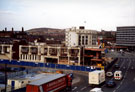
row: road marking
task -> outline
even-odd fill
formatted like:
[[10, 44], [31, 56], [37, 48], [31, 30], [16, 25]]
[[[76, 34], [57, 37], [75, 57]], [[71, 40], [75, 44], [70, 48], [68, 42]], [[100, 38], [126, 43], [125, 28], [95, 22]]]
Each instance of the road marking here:
[[134, 80], [132, 81], [135, 81], [135, 77]]
[[[126, 76], [127, 76], [128, 71], [130, 67], [132, 61], [130, 59], [130, 61], [127, 68], [124, 76], [123, 75], [123, 79], [120, 83], [120, 85], [112, 92], [116, 92], [116, 90], [118, 90], [120, 88], [124, 81]], [[121, 67], [120, 66], [120, 68], [121, 68]], [[135, 79], [135, 78], [134, 77], [134, 79]]]
[[122, 65], [121, 63], [120, 70], [124, 64], [124, 61], [122, 61]]
[[88, 87], [85, 87], [81, 88], [81, 90], [83, 90], [87, 88]]
[[75, 86], [72, 90], [74, 91], [74, 90], [78, 88], [76, 87]]

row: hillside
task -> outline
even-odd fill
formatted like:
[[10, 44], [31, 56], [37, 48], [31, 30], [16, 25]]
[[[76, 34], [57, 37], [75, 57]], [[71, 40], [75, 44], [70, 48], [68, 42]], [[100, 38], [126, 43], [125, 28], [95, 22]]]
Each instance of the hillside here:
[[33, 29], [27, 30], [27, 31], [29, 35], [33, 35], [34, 37], [37, 36], [38, 36], [39, 39], [40, 37], [40, 41], [48, 43], [58, 43], [56, 42], [60, 43], [65, 40], [65, 30], [63, 29], [47, 28], [35, 28]]
[[57, 35], [55, 34], [59, 35], [57, 34], [62, 35], [66, 34], [65, 33], [65, 30], [64, 29], [60, 29], [50, 28], [36, 28], [28, 30], [27, 31], [28, 33], [32, 35], [49, 35], [47, 34], [51, 35], [49, 34], [54, 34]]

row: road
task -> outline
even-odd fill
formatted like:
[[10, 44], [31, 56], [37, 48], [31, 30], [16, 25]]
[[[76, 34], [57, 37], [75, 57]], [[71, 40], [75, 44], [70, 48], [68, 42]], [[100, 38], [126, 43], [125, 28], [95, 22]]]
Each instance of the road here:
[[[103, 92], [135, 92], [135, 56], [133, 54], [129, 53], [125, 53], [124, 56], [119, 53], [117, 53], [116, 55], [115, 53], [115, 58], [117, 54], [118, 60], [116, 63], [117, 64], [121, 67], [118, 69], [115, 68], [114, 65], [107, 71], [112, 71], [113, 73], [117, 70], [121, 70], [123, 74], [123, 79], [119, 81], [117, 80], [113, 80], [116, 82], [116, 86], [113, 88], [107, 88], [105, 84], [102, 87]], [[89, 92], [92, 88], [88, 83], [88, 73], [87, 75], [85, 74], [77, 74], [77, 76], [79, 76], [81, 78], [79, 83], [78, 83], [74, 85], [73, 84], [72, 91], [73, 92]], [[111, 78], [106, 78], [106, 81], [113, 79], [113, 77]]]
[[75, 77], [78, 76], [80, 77], [80, 82], [77, 83], [72, 86], [72, 92], [89, 92], [89, 91], [91, 88], [88, 83], [88, 73], [74, 73]]
[[[120, 65], [120, 68], [117, 70], [121, 70], [123, 74], [123, 79], [119, 81], [116, 81], [115, 79], [116, 85], [116, 87], [112, 88], [107, 88], [105, 85], [101, 88], [105, 91], [103, 92], [135, 92], [135, 58], [130, 58], [124, 57], [126, 58], [119, 58], [117, 62], [116, 63]], [[115, 67], [112, 67], [111, 71], [112, 69], [112, 73], [113, 72], [118, 69], [115, 69]], [[109, 80], [109, 78], [106, 79]], [[111, 77], [110, 79], [112, 79]]]

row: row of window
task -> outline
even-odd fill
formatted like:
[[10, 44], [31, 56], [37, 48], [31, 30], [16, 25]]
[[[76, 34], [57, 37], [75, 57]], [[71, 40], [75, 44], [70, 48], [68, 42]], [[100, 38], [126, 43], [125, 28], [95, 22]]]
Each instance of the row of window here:
[[41, 56], [37, 55], [33, 55], [21, 54], [21, 55], [20, 59], [24, 60], [22, 59], [27, 60], [41, 60]]

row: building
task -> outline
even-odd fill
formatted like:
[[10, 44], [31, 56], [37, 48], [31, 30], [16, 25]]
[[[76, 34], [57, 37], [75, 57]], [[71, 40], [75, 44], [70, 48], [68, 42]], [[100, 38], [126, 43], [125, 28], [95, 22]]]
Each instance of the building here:
[[5, 59], [12, 60], [12, 52], [13, 54], [12, 49], [13, 45], [5, 44], [0, 44], [0, 59]]
[[75, 27], [74, 27], [67, 29], [66, 30], [65, 34], [66, 34], [65, 38], [65, 42], [66, 46], [70, 47], [75, 46], [79, 46], [94, 47], [98, 47], [97, 40], [97, 31], [93, 30], [87, 30], [82, 26], [78, 29]]
[[121, 46], [128, 46], [128, 49], [135, 50], [135, 26], [124, 26], [122, 27], [117, 27], [116, 40], [116, 45]]
[[105, 61], [101, 58], [103, 57], [102, 54], [103, 56], [102, 52], [105, 52], [105, 49], [99, 49], [89, 48], [85, 48], [84, 53], [84, 65], [99, 66], [97, 65], [103, 66], [104, 62]]
[[107, 46], [114, 46], [116, 42], [116, 31], [109, 31], [101, 30], [101, 32], [98, 32], [98, 44], [102, 46], [100, 47], [104, 47], [103, 48]]
[[53, 46], [49, 46], [45, 44], [34, 44], [32, 45], [20, 45], [19, 48], [19, 60], [21, 61], [25, 61], [40, 62], [59, 64], [68, 64], [73, 65], [71, 64], [80, 65], [82, 61], [82, 51], [83, 51], [81, 47], [69, 47]]

